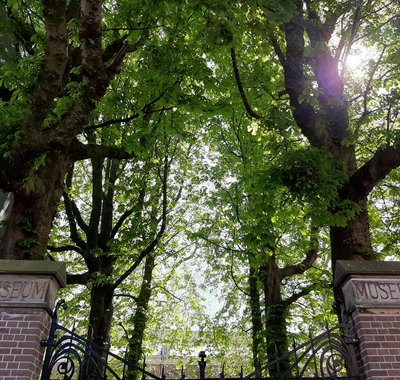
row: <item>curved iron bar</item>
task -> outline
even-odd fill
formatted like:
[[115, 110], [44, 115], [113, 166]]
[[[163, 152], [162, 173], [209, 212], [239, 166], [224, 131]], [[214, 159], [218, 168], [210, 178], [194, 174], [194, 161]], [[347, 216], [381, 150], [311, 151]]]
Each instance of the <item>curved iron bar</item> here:
[[[96, 379], [107, 379], [107, 373], [113, 376], [114, 380], [123, 380], [125, 377], [125, 371], [137, 370], [147, 377], [154, 380], [162, 380], [161, 378], [137, 366], [107, 349], [102, 348], [97, 346], [94, 342], [79, 335], [73, 330], [68, 329], [58, 323], [58, 312], [61, 307], [65, 308], [65, 301], [60, 301], [56, 306], [54, 312], [48, 340], [42, 341], [41, 345], [46, 348], [45, 358], [42, 373], [41, 380], [50, 380], [55, 372], [62, 376], [64, 380], [78, 379], [82, 380], [86, 379], [88, 366], [96, 375]], [[123, 365], [123, 372], [122, 377], [108, 365], [108, 358], [112, 358]], [[62, 334], [60, 338], [56, 338], [58, 334]]]
[[[70, 336], [65, 335], [57, 341], [53, 351], [53, 355], [49, 364], [49, 368], [55, 368], [58, 362], [60, 362], [57, 368], [58, 374], [64, 374], [64, 380], [72, 379], [75, 374], [75, 363], [74, 358], [77, 362], [78, 374], [78, 379], [82, 378], [81, 368], [84, 370], [85, 362], [82, 358], [89, 360], [90, 365], [94, 367], [95, 373], [99, 376], [103, 376], [101, 369], [98, 364], [103, 362], [103, 359], [95, 351], [91, 352], [89, 356], [85, 354], [87, 351], [85, 346], [82, 346], [83, 342], [78, 339], [76, 343]], [[69, 371], [65, 369], [65, 363], [69, 363], [71, 367]], [[72, 372], [68, 378], [67, 374], [68, 372]], [[61, 372], [62, 369], [65, 373]], [[117, 375], [113, 373], [113, 375]]]
[[[357, 378], [358, 374], [354, 371], [356, 359], [354, 353], [350, 348], [351, 345], [358, 343], [358, 339], [354, 335], [351, 328], [347, 323], [343, 323], [328, 329], [321, 334], [298, 346], [294, 345], [294, 349], [286, 354], [262, 367], [263, 372], [278, 364], [280, 360], [292, 358], [290, 368], [280, 375], [282, 379], [287, 378], [294, 372], [296, 373], [296, 378], [305, 378], [307, 373], [313, 365], [319, 361], [319, 366], [314, 365], [315, 369], [318, 373], [314, 373], [313, 376], [321, 378], [338, 378], [343, 377], [348, 378], [348, 376]], [[255, 371], [243, 378], [248, 379], [257, 377]], [[341, 371], [346, 371], [345, 375], [341, 376]]]
[[[329, 371], [329, 368], [323, 362], [330, 361], [333, 354], [339, 354], [339, 356], [345, 363], [348, 356], [344, 345], [341, 338], [338, 334], [332, 337], [328, 338], [328, 333], [324, 331], [324, 333], [306, 343], [306, 344], [297, 348], [297, 350], [304, 347], [304, 351], [298, 356], [297, 362], [292, 365], [299, 365], [307, 357], [300, 372], [300, 377], [304, 376], [311, 362], [312, 361], [319, 362], [320, 374], [316, 373], [315, 375], [334, 377], [338, 377], [337, 372], [344, 368], [336, 369], [333, 371]], [[313, 343], [313, 350], [312, 355], [310, 355], [311, 347], [307, 347], [307, 345]], [[290, 371], [290, 369], [283, 375], [287, 375]], [[328, 356], [324, 356], [327, 354], [328, 352]]]

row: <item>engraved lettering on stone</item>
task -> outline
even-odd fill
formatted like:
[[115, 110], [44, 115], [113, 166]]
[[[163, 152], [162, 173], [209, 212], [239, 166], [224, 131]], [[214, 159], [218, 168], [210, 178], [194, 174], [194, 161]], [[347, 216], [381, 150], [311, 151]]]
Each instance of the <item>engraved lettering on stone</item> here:
[[20, 300], [25, 301], [39, 301], [44, 300], [47, 294], [49, 286], [49, 281], [37, 281], [33, 280], [31, 281], [0, 281], [0, 299], [6, 301], [16, 301]]
[[22, 286], [21, 297], [22, 298], [24, 299], [30, 297], [30, 288], [31, 290], [30, 283], [25, 281], [24, 281]]
[[392, 302], [400, 299], [400, 283], [391, 282], [357, 281], [353, 281], [353, 286], [354, 292], [356, 299], [362, 300], [381, 301]]
[[368, 298], [368, 296], [367, 291], [365, 285], [367, 284], [364, 282], [355, 282], [354, 285], [355, 290], [355, 294], [357, 298]]
[[[386, 288], [384, 284], [379, 284], [378, 286], [381, 292], [381, 298], [385, 300], [389, 298], [389, 292]], [[387, 286], [389, 286], [388, 284]]]
[[10, 282], [6, 281], [2, 282], [0, 282], [0, 297], [3, 298], [9, 298], [9, 290], [11, 286]]
[[40, 298], [40, 299], [45, 297], [48, 285], [48, 283], [44, 283], [40, 284], [37, 282], [33, 282], [32, 285], [33, 290], [32, 293], [31, 292], [33, 298]]
[[14, 282], [12, 287], [11, 294], [11, 298], [17, 299], [20, 298], [19, 295], [20, 290], [21, 286], [21, 282], [17, 281], [19, 282]]

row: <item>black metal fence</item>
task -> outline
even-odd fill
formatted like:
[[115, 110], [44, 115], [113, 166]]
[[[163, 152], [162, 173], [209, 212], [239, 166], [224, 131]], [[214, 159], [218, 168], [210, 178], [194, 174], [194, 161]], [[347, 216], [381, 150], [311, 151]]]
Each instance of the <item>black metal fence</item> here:
[[[226, 377], [223, 365], [218, 377], [207, 377], [206, 370], [206, 354], [202, 350], [199, 355], [199, 380], [234, 380], [255, 379], [259, 380], [288, 379], [338, 379], [357, 380], [359, 377], [355, 351], [358, 341], [350, 324], [344, 323], [332, 328], [327, 327], [325, 332], [315, 337], [310, 336], [308, 343], [297, 345], [293, 339], [293, 348], [285, 357], [278, 357], [260, 370], [244, 376], [242, 369], [236, 378]], [[88, 379], [101, 380], [126, 380], [129, 371], [137, 371], [142, 380], [166, 380], [167, 377], [163, 368], [159, 376], [136, 366], [129, 362], [126, 357], [119, 356], [106, 349], [99, 348], [91, 341], [77, 334], [74, 329], [70, 330], [58, 324], [58, 308], [65, 306], [65, 302], [60, 301], [56, 307], [48, 339], [41, 342], [46, 350], [41, 380], [84, 380]], [[268, 368], [274, 368], [275, 373], [279, 373], [278, 377], [262, 377], [268, 374]], [[280, 361], [287, 363], [289, 358], [290, 368], [279, 371]], [[182, 368], [179, 380], [189, 380]]]
[[[310, 332], [308, 341], [298, 346], [294, 338], [292, 344], [293, 349], [286, 355], [277, 358], [262, 368], [261, 373], [265, 373], [270, 368], [278, 368], [279, 379], [332, 379], [342, 378], [343, 379], [359, 379], [359, 374], [356, 356], [356, 347], [359, 342], [353, 330], [352, 326], [348, 323], [343, 323], [330, 328], [326, 325], [326, 330], [321, 334], [313, 337]], [[288, 357], [291, 364], [288, 369], [280, 371], [279, 366], [280, 362], [287, 361]], [[244, 378], [257, 378], [255, 371]]]

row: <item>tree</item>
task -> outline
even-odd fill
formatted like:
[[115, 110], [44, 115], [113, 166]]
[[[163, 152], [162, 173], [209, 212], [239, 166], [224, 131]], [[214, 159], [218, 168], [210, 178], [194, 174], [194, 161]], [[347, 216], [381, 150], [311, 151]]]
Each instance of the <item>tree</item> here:
[[[236, 84], [249, 118], [261, 124], [267, 120], [269, 109], [261, 103], [280, 102], [284, 108], [289, 101], [293, 120], [309, 144], [332, 162], [332, 166], [341, 171], [343, 179], [337, 189], [338, 204], [326, 208], [334, 215], [339, 215], [345, 204], [348, 214], [346, 220], [335, 218], [329, 223], [333, 267], [336, 260], [374, 259], [371, 241], [367, 205], [368, 196], [377, 184], [399, 165], [400, 153], [393, 128], [397, 119], [391, 113], [389, 103], [385, 107], [390, 115], [389, 132], [379, 129], [387, 137], [382, 145], [377, 137], [368, 147], [364, 145], [364, 136], [379, 125], [384, 113], [372, 107], [377, 101], [376, 96], [380, 90], [397, 93], [395, 77], [399, 66], [393, 49], [398, 42], [397, 21], [398, 4], [392, 2], [370, 1], [362, 3], [355, 1], [310, 1], [293, 0], [283, 5], [280, 1], [262, 5], [257, 2], [247, 2], [225, 9], [221, 6], [218, 13], [227, 25], [239, 25], [229, 29], [233, 37]], [[370, 49], [379, 51], [378, 42], [385, 41], [384, 49], [369, 60], [366, 85], [359, 84], [356, 88], [346, 65], [346, 59], [358, 43]], [[318, 179], [310, 177], [308, 163], [299, 161], [292, 176], [319, 186]], [[272, 83], [270, 78], [260, 77], [260, 65], [276, 67], [276, 72], [281, 76]], [[248, 18], [235, 18], [239, 14]], [[271, 128], [271, 124], [266, 123], [265, 128]], [[240, 79], [245, 73], [246, 81]], [[239, 29], [240, 37], [234, 33]]]
[[[124, 150], [112, 145], [84, 144], [77, 138], [89, 122], [98, 101], [103, 97], [112, 80], [120, 69], [126, 55], [137, 49], [140, 43], [134, 46], [120, 37], [103, 42], [101, 30], [102, 14], [101, 1], [84, 2], [79, 8], [79, 2], [73, 1], [67, 6], [64, 1], [45, 1], [42, 5], [34, 3], [29, 9], [16, 2], [12, 2], [12, 7], [6, 10], [8, 22], [12, 27], [11, 33], [17, 41], [15, 49], [19, 59], [15, 65], [2, 65], [2, 85], [13, 93], [11, 99], [1, 103], [2, 116], [1, 139], [5, 142], [2, 146], [0, 185], [5, 191], [13, 193], [14, 201], [11, 213], [7, 221], [0, 249], [2, 258], [17, 259], [43, 259], [45, 252], [51, 223], [63, 190], [63, 179], [74, 161], [96, 156], [122, 158], [132, 156]], [[72, 31], [72, 24], [80, 26]], [[102, 43], [109, 46], [103, 51]], [[80, 39], [77, 46], [73, 39]]]
[[[112, 173], [118, 160], [137, 158], [150, 149], [146, 142], [152, 131], [146, 118], [168, 113], [174, 120], [168, 128], [178, 130], [183, 127], [206, 125], [212, 112], [219, 132], [232, 120], [232, 109], [244, 111], [247, 115], [244, 127], [263, 143], [280, 144], [279, 149], [264, 149], [275, 154], [269, 173], [255, 170], [265, 159], [249, 160], [242, 173], [243, 184], [231, 184], [230, 205], [247, 207], [247, 219], [223, 208], [244, 243], [243, 251], [249, 271], [264, 269], [264, 278], [257, 276], [258, 281], [268, 282], [278, 262], [282, 270], [293, 263], [273, 261], [277, 246], [273, 218], [276, 207], [266, 210], [258, 206], [272, 190], [277, 199], [288, 198], [287, 209], [294, 210], [299, 203], [307, 213], [308, 231], [298, 219], [295, 225], [308, 236], [317, 227], [330, 229], [332, 265], [339, 259], [376, 259], [372, 246], [368, 196], [384, 187], [383, 180], [397, 182], [395, 170], [400, 163], [398, 129], [399, 69], [399, 3], [392, 1], [325, 0], [251, 1], [227, 2], [223, 0], [205, 1], [111, 1], [85, 0], [32, 2], [27, 8], [20, 2], [2, 0], [0, 10], [1, 17], [0, 38], [7, 48], [0, 51], [1, 67], [0, 188], [13, 203], [2, 230], [0, 257], [12, 259], [44, 259], [50, 227], [65, 186], [63, 180], [77, 161], [91, 160], [93, 174], [102, 172], [104, 163], [108, 163], [109, 182], [113, 184]], [[82, 222], [91, 254], [101, 245], [106, 253], [102, 258], [90, 254], [95, 274], [100, 263], [110, 270], [108, 245], [112, 232], [101, 237]], [[358, 77], [351, 72], [348, 61], [356, 49], [368, 49], [370, 57], [365, 63], [366, 70]], [[101, 188], [97, 183], [101, 175], [93, 181], [93, 213], [88, 225], [99, 226], [99, 203]], [[278, 285], [263, 289], [265, 297], [279, 298]], [[295, 215], [284, 210], [278, 215], [282, 223], [292, 221]], [[314, 257], [303, 248], [303, 256], [296, 257], [297, 263]], [[105, 191], [104, 212], [110, 204], [106, 201], [111, 187]], [[210, 127], [210, 139], [221, 135]], [[372, 216], [377, 219], [379, 203]], [[218, 168], [209, 166], [218, 177]], [[68, 210], [68, 192], [64, 192]]]
[[[126, 161], [97, 158], [76, 167], [68, 173], [64, 195], [64, 210], [60, 210], [53, 229], [52, 240], [58, 244], [47, 247], [53, 252], [63, 252], [66, 260], [71, 263], [71, 272], [67, 276], [67, 283], [83, 285], [90, 290], [88, 329], [88, 335], [98, 347], [105, 349], [109, 344], [114, 312], [114, 300], [116, 291], [121, 293], [121, 286], [144, 267], [143, 275], [136, 275], [139, 286], [130, 281], [130, 288], [123, 294], [133, 300], [131, 307], [136, 310], [135, 315], [131, 320], [128, 359], [138, 367], [142, 354], [142, 345], [147, 316], [147, 310], [151, 295], [154, 268], [166, 255], [161, 245], [167, 231], [171, 235], [175, 233], [169, 225], [178, 218], [179, 213], [172, 212], [179, 201], [182, 189], [179, 178], [184, 170], [190, 149], [182, 150], [186, 145], [175, 136], [167, 136], [162, 118], [155, 123], [151, 140], [146, 142], [148, 148], [145, 154], [134, 161]], [[62, 226], [67, 221], [67, 232]], [[135, 296], [135, 287], [140, 288]]]
[[[174, 3], [173, 13], [169, 4], [155, 4], [146, 1], [122, 2], [83, 1], [54, 1], [34, 2], [27, 8], [17, 1], [2, 3], [10, 44], [17, 58], [1, 67], [2, 100], [1, 105], [1, 159], [0, 188], [14, 195], [14, 204], [5, 226], [5, 230], [0, 246], [1, 257], [12, 259], [43, 259], [52, 220], [63, 191], [63, 180], [73, 163], [80, 160], [107, 158], [124, 159], [136, 157], [142, 147], [130, 137], [128, 122], [147, 114], [170, 110], [179, 105], [186, 107], [194, 98], [199, 104], [204, 87], [193, 84], [200, 76], [204, 79], [211, 72], [202, 59], [196, 59], [195, 43], [189, 48], [188, 41], [182, 38], [182, 30], [190, 21], [190, 13], [181, 8], [186, 4]], [[94, 142], [85, 141], [83, 134], [89, 131], [106, 129], [114, 124], [108, 139]]]
[[[278, 357], [283, 357], [289, 352], [288, 331], [288, 321], [290, 310], [297, 301], [312, 291], [327, 285], [325, 280], [305, 273], [313, 266], [318, 267], [317, 260], [319, 247], [318, 238], [318, 228], [312, 225], [312, 214], [309, 209], [315, 207], [291, 196], [282, 185], [274, 184], [273, 178], [276, 174], [276, 166], [281, 163], [282, 149], [271, 136], [269, 140], [265, 139], [262, 131], [250, 133], [247, 119], [243, 117], [233, 117], [229, 125], [216, 119], [212, 122], [213, 140], [206, 134], [210, 151], [204, 174], [209, 180], [205, 210], [201, 210], [198, 223], [203, 227], [195, 235], [203, 241], [205, 245], [217, 253], [209, 259], [211, 277], [215, 277], [216, 273], [225, 272], [222, 278], [229, 283], [224, 294], [229, 294], [237, 286], [241, 297], [246, 296], [248, 318], [251, 325], [253, 360], [255, 367], [261, 377], [261, 368], [266, 362], [271, 364], [269, 376], [276, 377], [287, 371], [291, 363], [282, 361], [277, 365], [272, 364]], [[230, 304], [226, 298], [225, 303]]]

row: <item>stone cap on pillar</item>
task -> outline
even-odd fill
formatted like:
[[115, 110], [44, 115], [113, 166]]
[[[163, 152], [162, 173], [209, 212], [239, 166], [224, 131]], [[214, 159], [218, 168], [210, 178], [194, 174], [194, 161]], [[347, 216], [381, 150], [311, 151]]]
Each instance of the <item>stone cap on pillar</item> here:
[[5, 260], [1, 259], [0, 262], [0, 274], [9, 274], [32, 275], [38, 275], [53, 276], [58, 282], [60, 287], [66, 287], [66, 267], [65, 262], [55, 261], [29, 260]]
[[356, 308], [362, 308], [371, 310], [386, 309], [397, 309], [400, 313], [400, 262], [366, 261], [345, 261], [339, 260], [336, 264], [334, 287], [342, 289], [346, 311], [350, 311]]
[[358, 277], [375, 276], [379, 277], [394, 276], [400, 276], [400, 262], [396, 261], [380, 261], [364, 260], [360, 261], [352, 260], [338, 260], [336, 263], [335, 277], [334, 282], [335, 287], [339, 286], [350, 277]]
[[0, 260], [0, 309], [9, 308], [44, 308], [51, 314], [54, 307], [58, 288], [66, 286], [66, 265], [62, 262], [31, 260]]

